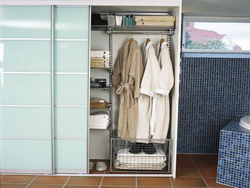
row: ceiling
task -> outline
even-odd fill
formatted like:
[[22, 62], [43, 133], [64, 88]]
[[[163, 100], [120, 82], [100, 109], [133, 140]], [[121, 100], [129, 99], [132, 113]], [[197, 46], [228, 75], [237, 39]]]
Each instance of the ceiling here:
[[250, 15], [250, 0], [182, 0], [183, 5], [183, 11], [184, 15], [196, 15], [217, 16], [225, 16], [236, 17], [234, 16], [241, 17], [249, 17]]

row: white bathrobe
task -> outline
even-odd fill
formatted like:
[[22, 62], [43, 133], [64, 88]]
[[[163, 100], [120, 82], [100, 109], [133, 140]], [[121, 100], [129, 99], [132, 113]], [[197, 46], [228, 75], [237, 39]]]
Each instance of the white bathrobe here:
[[144, 43], [143, 50], [143, 62], [145, 66], [145, 70], [143, 76], [141, 84], [140, 92], [141, 94], [139, 99], [138, 100], [138, 115], [139, 119], [138, 120], [138, 124], [137, 139], [144, 139], [146, 140], [137, 140], [137, 142], [143, 142], [147, 143], [148, 141], [147, 139], [150, 138], [154, 131], [154, 124], [151, 124], [152, 102], [155, 94], [154, 92], [156, 88], [157, 79], [159, 75], [160, 71], [160, 68], [159, 63], [156, 56], [155, 51], [154, 45], [150, 41], [145, 48], [145, 44]]
[[[155, 90], [154, 89], [156, 98], [155, 96], [156, 101], [155, 112], [155, 130], [153, 135], [153, 139], [166, 139], [169, 127], [170, 116], [169, 93], [173, 86], [174, 82], [174, 78], [172, 65], [171, 61], [168, 47], [166, 42], [165, 41], [156, 53], [158, 53], [159, 51], [158, 59], [161, 69], [158, 78]], [[155, 141], [158, 142], [160, 141]]]

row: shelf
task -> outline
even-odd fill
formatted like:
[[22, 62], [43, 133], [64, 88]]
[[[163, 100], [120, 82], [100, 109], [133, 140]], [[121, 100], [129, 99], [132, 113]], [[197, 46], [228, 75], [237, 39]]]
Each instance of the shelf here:
[[91, 69], [100, 69], [109, 71], [113, 70], [111, 68], [101, 67], [91, 67]]
[[90, 88], [90, 89], [103, 90], [107, 90], [107, 91], [113, 88], [111, 87], [105, 87], [103, 88]]
[[113, 33], [116, 34], [122, 33], [120, 34], [129, 33], [139, 33], [137, 34], [146, 33], [152, 34], [150, 33], [159, 34], [173, 34], [174, 32], [174, 27], [168, 26], [147, 26], [143, 25], [138, 26], [138, 25], [125, 26], [121, 25], [122, 26], [117, 25], [113, 26], [103, 25], [93, 25], [92, 28], [93, 31], [97, 30], [95, 31], [101, 30], [106, 31], [111, 34]]

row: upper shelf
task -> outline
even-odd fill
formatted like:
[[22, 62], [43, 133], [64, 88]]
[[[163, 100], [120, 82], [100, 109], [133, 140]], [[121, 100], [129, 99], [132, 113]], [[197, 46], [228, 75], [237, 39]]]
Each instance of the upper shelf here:
[[124, 34], [128, 33], [128, 34], [132, 33], [136, 33], [141, 34], [141, 33], [148, 34], [146, 33], [150, 34], [154, 33], [155, 34], [165, 34], [170, 35], [174, 34], [174, 27], [168, 26], [148, 26], [142, 25], [144, 26], [132, 25], [125, 26], [123, 25], [116, 25], [112, 26], [104, 25], [92, 25], [92, 30], [94, 31], [98, 30], [97, 31], [103, 30], [106, 31], [110, 34]]

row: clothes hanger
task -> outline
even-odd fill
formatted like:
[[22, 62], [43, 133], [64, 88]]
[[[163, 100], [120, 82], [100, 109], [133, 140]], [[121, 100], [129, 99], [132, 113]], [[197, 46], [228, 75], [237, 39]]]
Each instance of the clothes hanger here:
[[162, 37], [160, 40], [160, 47], [164, 41], [165, 43], [165, 41]]
[[135, 40], [132, 38], [132, 34], [131, 33], [131, 38], [129, 40], [129, 45], [131, 45], [131, 43]]
[[150, 42], [150, 39], [147, 33], [147, 37], [148, 37], [146, 40], [146, 44], [147, 46], [148, 42]]

